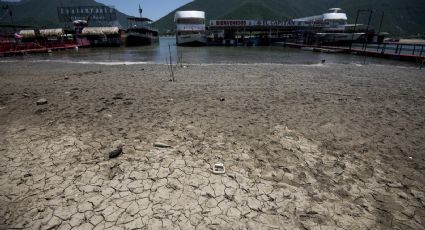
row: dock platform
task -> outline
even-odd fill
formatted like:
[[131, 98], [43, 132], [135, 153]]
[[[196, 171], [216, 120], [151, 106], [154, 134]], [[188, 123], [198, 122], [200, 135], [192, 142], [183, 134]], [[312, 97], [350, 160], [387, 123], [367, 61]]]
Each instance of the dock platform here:
[[295, 43], [282, 42], [275, 44], [288, 47], [297, 48], [303, 49], [308, 48], [313, 51], [317, 52], [334, 53], [345, 53], [366, 56], [384, 58], [406, 61], [425, 63], [425, 44], [400, 44], [394, 43], [372, 44], [365, 44], [357, 43], [351, 47], [329, 46], [310, 45]]

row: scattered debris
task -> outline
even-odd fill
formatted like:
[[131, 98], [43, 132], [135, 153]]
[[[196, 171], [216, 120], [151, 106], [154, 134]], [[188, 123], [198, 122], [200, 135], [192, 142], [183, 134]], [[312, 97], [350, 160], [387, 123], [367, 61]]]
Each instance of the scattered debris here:
[[170, 145], [158, 142], [156, 142], [155, 144], [154, 142], [154, 147], [161, 148], [172, 148]]
[[44, 113], [49, 111], [48, 110], [47, 108], [39, 108], [41, 109], [37, 109], [35, 112], [35, 114], [39, 115]]
[[123, 146], [121, 145], [120, 144], [117, 148], [117, 149], [114, 150], [109, 153], [109, 159], [111, 159], [116, 158], [122, 154], [123, 150]]
[[111, 99], [116, 100], [120, 100], [124, 99], [124, 94], [120, 93], [116, 93], [118, 94], [114, 94], [116, 95]]
[[48, 103], [47, 99], [43, 98], [39, 99], [36, 103], [38, 105], [43, 105]]
[[2, 110], [8, 107], [4, 106], [4, 107], [0, 107], [0, 110]]
[[175, 100], [171, 98], [166, 100], [168, 101], [166, 102], [173, 102]]
[[24, 178], [31, 177], [33, 175], [30, 173], [26, 173], [24, 176]]
[[218, 164], [214, 164], [213, 169], [212, 173], [213, 172], [215, 174], [225, 174], [226, 171], [225, 170], [224, 164], [220, 163], [216, 163]]

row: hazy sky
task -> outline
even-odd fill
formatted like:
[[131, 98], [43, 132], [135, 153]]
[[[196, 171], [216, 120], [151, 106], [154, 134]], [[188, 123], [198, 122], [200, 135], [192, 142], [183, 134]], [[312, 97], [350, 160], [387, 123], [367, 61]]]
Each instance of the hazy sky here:
[[138, 9], [138, 5], [140, 4], [143, 10], [143, 17], [147, 17], [153, 20], [156, 20], [167, 14], [178, 7], [183, 5], [192, 1], [193, 0], [96, 0], [96, 1], [107, 5], [114, 6], [120, 11], [133, 16], [139, 16]]

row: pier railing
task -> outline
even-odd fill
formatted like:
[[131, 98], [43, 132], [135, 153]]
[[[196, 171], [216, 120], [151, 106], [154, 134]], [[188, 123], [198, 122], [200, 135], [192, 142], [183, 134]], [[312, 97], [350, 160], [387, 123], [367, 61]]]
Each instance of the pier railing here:
[[390, 43], [364, 43], [366, 44], [360, 43], [355, 43], [351, 46], [354, 51], [358, 51], [371, 52], [389, 55], [396, 56], [408, 56], [425, 57], [425, 44], [412, 44]]

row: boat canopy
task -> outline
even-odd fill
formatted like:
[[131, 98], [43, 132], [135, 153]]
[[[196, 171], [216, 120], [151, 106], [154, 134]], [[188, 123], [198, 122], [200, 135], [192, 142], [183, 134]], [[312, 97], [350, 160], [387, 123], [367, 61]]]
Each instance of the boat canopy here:
[[175, 14], [174, 22], [175, 21], [176, 23], [178, 19], [191, 19], [189, 18], [198, 19], [205, 19], [205, 12], [201, 11], [177, 11]]
[[306, 17], [296, 19], [292, 20], [295, 22], [299, 22], [318, 21], [326, 21], [330, 20], [337, 21], [345, 21], [347, 20], [347, 16], [345, 13], [344, 14], [340, 8], [332, 8], [328, 10], [328, 12], [321, 15]]
[[19, 35], [23, 36], [23, 38], [35, 38], [36, 36], [35, 31], [33, 30], [21, 30], [19, 33]]
[[63, 29], [59, 28], [57, 29], [46, 29], [40, 30], [40, 33], [41, 37], [59, 37], [64, 35], [65, 34]]
[[82, 31], [82, 35], [90, 36], [91, 35], [103, 36], [104, 35], [118, 35], [119, 33], [119, 28], [117, 27], [85, 27]]

